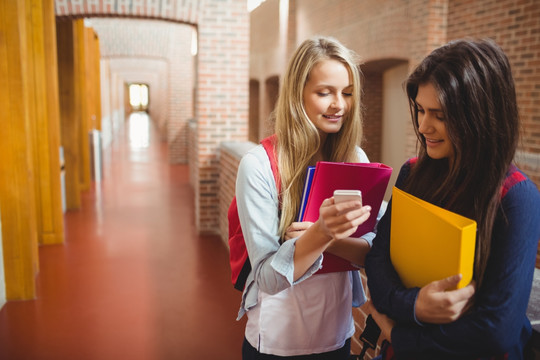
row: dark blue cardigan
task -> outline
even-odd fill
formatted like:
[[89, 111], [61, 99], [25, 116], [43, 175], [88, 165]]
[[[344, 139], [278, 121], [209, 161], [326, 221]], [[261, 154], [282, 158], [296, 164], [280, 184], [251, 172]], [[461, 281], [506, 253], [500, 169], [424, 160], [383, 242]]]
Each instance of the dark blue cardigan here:
[[[402, 284], [390, 261], [390, 242], [391, 200], [386, 213], [378, 224], [377, 234], [366, 260], [366, 270], [371, 298], [376, 308], [397, 322], [391, 334], [392, 343], [397, 359], [478, 359], [507, 353], [510, 360], [522, 359], [524, 346], [531, 337], [531, 325], [526, 315], [527, 306], [531, 289], [538, 245], [540, 237], [540, 194], [535, 184], [519, 171], [525, 180], [513, 185], [505, 194], [494, 225], [491, 252], [484, 279], [484, 284], [475, 294], [475, 304], [472, 310], [454, 322], [442, 325], [420, 324], [415, 320], [414, 307], [419, 288], [406, 289]], [[402, 167], [395, 186], [401, 188], [410, 172], [411, 165], [409, 161]]]

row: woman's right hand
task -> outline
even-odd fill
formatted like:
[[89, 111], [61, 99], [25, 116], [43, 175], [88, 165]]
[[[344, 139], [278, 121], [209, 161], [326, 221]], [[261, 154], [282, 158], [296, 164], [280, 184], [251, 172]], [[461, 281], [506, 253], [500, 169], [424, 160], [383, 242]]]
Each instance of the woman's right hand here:
[[328, 236], [335, 240], [344, 239], [354, 234], [359, 225], [363, 224], [370, 216], [371, 206], [363, 206], [360, 200], [354, 200], [342, 202], [336, 204], [333, 197], [323, 201], [319, 211], [319, 223]]
[[[328, 247], [333, 241], [347, 238], [355, 232], [358, 226], [367, 220], [370, 214], [371, 208], [368, 206], [362, 207], [360, 201], [356, 200], [334, 204], [333, 197], [324, 200], [319, 211], [320, 217], [314, 224], [301, 228], [295, 228], [302, 233], [298, 238], [295, 244], [294, 261], [294, 270], [293, 281], [298, 280], [314, 262]], [[305, 225], [307, 224], [298, 223], [294, 225]], [[293, 230], [288, 233], [292, 234]]]
[[460, 289], [447, 291], [447, 289], [455, 288], [461, 279], [461, 275], [455, 275], [447, 278], [429, 283], [420, 289], [415, 305], [415, 310], [416, 318], [422, 322], [434, 324], [444, 324], [452, 322], [460, 318], [473, 304], [473, 298], [476, 289], [474, 281]]

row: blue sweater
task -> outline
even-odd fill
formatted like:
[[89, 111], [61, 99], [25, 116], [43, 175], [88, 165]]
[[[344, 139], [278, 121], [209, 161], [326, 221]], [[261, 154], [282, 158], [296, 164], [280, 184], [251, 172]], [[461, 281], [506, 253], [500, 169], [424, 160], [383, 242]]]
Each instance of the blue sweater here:
[[[522, 359], [524, 346], [531, 337], [532, 329], [526, 314], [532, 283], [540, 232], [540, 194], [535, 184], [523, 175], [526, 179], [514, 185], [504, 196], [494, 225], [491, 252], [484, 279], [484, 285], [476, 291], [475, 305], [471, 311], [452, 323], [440, 325], [426, 324], [421, 325], [415, 320], [414, 307], [419, 288], [408, 289], [404, 287], [391, 263], [390, 250], [391, 200], [386, 213], [379, 223], [377, 234], [366, 260], [366, 270], [371, 298], [378, 311], [387, 315], [397, 322], [391, 333], [392, 344], [397, 359], [475, 359], [494, 356], [508, 353], [508, 360]], [[402, 167], [395, 186], [401, 188], [410, 172], [410, 165], [407, 161]]]

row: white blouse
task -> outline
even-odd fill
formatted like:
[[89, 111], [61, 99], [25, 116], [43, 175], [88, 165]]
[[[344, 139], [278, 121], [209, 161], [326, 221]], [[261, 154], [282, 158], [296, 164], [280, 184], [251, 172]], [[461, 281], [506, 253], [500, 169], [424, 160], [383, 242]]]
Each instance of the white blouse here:
[[[236, 196], [240, 221], [251, 262], [252, 270], [247, 279], [238, 316], [238, 320], [247, 312], [248, 318], [245, 335], [250, 344], [261, 352], [281, 356], [291, 356], [332, 351], [341, 348], [347, 339], [354, 334], [354, 322], [352, 316], [352, 306], [362, 306], [366, 299], [359, 272], [355, 271], [320, 274], [313, 276], [322, 265], [322, 254], [299, 280], [293, 282], [294, 264], [293, 258], [296, 239], [291, 239], [280, 245], [278, 231], [278, 194], [268, 157], [263, 147], [259, 145], [248, 152], [242, 159], [239, 166], [236, 185]], [[357, 148], [360, 162], [370, 162], [362, 149]], [[375, 234], [369, 233], [361, 236], [371, 243]]]

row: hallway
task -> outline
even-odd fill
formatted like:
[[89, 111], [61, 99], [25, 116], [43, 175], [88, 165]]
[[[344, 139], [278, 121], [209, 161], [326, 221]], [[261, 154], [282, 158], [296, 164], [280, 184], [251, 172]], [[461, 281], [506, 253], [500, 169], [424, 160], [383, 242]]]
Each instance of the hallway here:
[[82, 208], [77, 211], [70, 211], [65, 214], [65, 245], [43, 246], [39, 248], [40, 272], [37, 276], [38, 297], [34, 301], [9, 301], [0, 311], [0, 360], [103, 360], [115, 359], [146, 360], [204, 360], [208, 359], [235, 360], [240, 358], [244, 321], [235, 321], [241, 294], [232, 288], [229, 277], [228, 252], [218, 236], [197, 236], [193, 208], [193, 191], [189, 183], [189, 168], [185, 165], [169, 165], [167, 157], [167, 144], [159, 141], [157, 132], [145, 114], [137, 113], [131, 115], [112, 143], [103, 153], [103, 181], [82, 194]]

